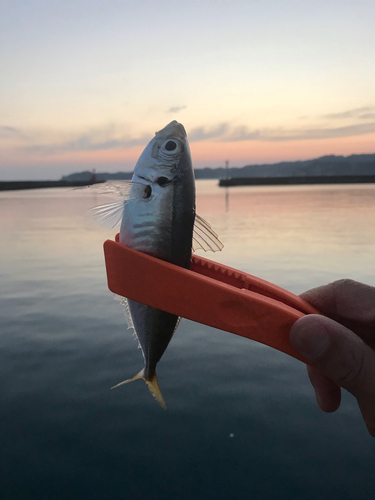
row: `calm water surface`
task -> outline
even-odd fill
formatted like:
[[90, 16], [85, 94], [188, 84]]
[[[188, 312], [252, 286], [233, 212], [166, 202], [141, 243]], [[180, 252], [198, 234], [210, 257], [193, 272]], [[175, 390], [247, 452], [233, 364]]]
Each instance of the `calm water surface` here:
[[[353, 398], [346, 392], [339, 412], [328, 415], [317, 410], [303, 365], [290, 357], [255, 342], [184, 320], [158, 367], [159, 382], [169, 410], [159, 408], [141, 381], [112, 391], [108, 388], [136, 373], [143, 367], [141, 352], [126, 325], [122, 309], [107, 289], [102, 244], [105, 239], [112, 238], [116, 231], [107, 231], [81, 216], [87, 209], [106, 200], [89, 192], [54, 189], [0, 193], [0, 499], [259, 499], [263, 500], [372, 499], [375, 488], [375, 441], [367, 434]], [[341, 277], [349, 277], [375, 285], [375, 186], [338, 186], [218, 188], [216, 181], [197, 181], [197, 212], [211, 223], [225, 245], [223, 252], [206, 256], [257, 275], [297, 293]]]

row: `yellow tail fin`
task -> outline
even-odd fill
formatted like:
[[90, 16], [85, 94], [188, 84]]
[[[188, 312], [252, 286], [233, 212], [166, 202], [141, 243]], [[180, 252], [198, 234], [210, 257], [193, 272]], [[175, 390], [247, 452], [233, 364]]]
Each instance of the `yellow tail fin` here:
[[144, 379], [144, 369], [142, 369], [139, 373], [132, 378], [130, 379], [128, 379], [110, 388], [112, 389], [116, 388], [122, 385], [129, 383], [138, 379]]
[[154, 376], [150, 382], [146, 380], [146, 384], [147, 384], [150, 391], [153, 396], [163, 409], [167, 409], [167, 406], [161, 392], [158, 382], [157, 377], [155, 372]]
[[116, 388], [122, 385], [129, 383], [138, 379], [144, 379], [150, 391], [153, 396], [163, 409], [167, 409], [167, 406], [160, 390], [156, 374], [156, 372], [151, 380], [145, 380], [144, 373], [144, 368], [140, 372], [130, 379], [128, 379], [110, 388], [112, 389]]

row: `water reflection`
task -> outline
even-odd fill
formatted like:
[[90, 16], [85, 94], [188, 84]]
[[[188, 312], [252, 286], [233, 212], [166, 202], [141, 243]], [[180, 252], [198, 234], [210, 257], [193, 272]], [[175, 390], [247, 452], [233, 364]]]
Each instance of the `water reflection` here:
[[[344, 275], [373, 281], [375, 234], [372, 223], [375, 219], [375, 186], [370, 185], [352, 186], [313, 186], [251, 187], [219, 188], [217, 180], [197, 181], [197, 212], [211, 224], [225, 245], [223, 252], [207, 256], [235, 267], [278, 281], [282, 278], [284, 285], [289, 275], [294, 283], [296, 274], [303, 268], [304, 286], [308, 286], [312, 275], [327, 273], [327, 280], [333, 274], [340, 276]], [[103, 240], [114, 237], [116, 230], [108, 231], [82, 216], [86, 210], [108, 200], [90, 191], [74, 191], [62, 189], [43, 190], [0, 193], [0, 230], [3, 235], [1, 245], [1, 261], [9, 261], [20, 270], [31, 272], [27, 265], [34, 259], [62, 270], [68, 259], [83, 267], [96, 255], [100, 255]]]
[[[126, 498], [179, 499], [204, 498], [210, 500], [261, 498], [284, 500], [321, 497], [324, 491], [333, 500], [352, 498], [367, 500], [372, 486], [374, 452], [353, 398], [344, 393], [341, 411], [332, 416], [320, 413], [316, 408], [303, 366], [294, 359], [246, 339], [183, 320], [160, 364], [158, 376], [170, 409], [165, 413], [154, 402], [143, 384], [130, 384], [123, 392], [109, 391], [110, 386], [136, 372], [142, 364], [141, 354], [125, 324], [122, 310], [107, 288], [102, 247], [104, 239], [113, 238], [116, 231], [108, 231], [81, 216], [89, 207], [103, 203], [106, 199], [85, 191], [74, 193], [58, 189], [24, 192], [0, 193], [0, 336], [1, 394], [0, 417], [1, 448], [0, 495], [6, 498]], [[217, 181], [198, 181], [197, 186], [197, 212], [213, 225], [225, 245], [224, 251], [206, 256], [273, 281], [297, 293], [310, 287], [346, 275], [375, 284], [374, 187], [263, 187], [218, 189]], [[367, 491], [360, 493], [358, 483]]]
[[[215, 254], [215, 259], [240, 266], [244, 270], [257, 274], [266, 272], [268, 277], [280, 282], [280, 276], [272, 275], [271, 269], [279, 269], [281, 273], [287, 271], [294, 283], [298, 271], [303, 270], [303, 278], [306, 288], [311, 279], [316, 283], [316, 275], [323, 276], [322, 280], [329, 280], [333, 275], [351, 277], [374, 282], [374, 264], [375, 232], [372, 227], [375, 216], [375, 185], [296, 186], [219, 188], [209, 181], [198, 183], [197, 211], [211, 223], [226, 247], [220, 255]], [[285, 275], [282, 279], [285, 285]]]

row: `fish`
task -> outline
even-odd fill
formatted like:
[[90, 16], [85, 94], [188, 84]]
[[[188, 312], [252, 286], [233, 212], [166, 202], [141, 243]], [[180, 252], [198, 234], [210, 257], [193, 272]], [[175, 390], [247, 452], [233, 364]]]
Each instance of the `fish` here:
[[[153, 139], [148, 143], [137, 162], [130, 182], [108, 182], [103, 186], [95, 187], [100, 193], [115, 196], [118, 201], [90, 209], [90, 214], [103, 226], [113, 228], [120, 224], [119, 239], [120, 243], [135, 250], [148, 254], [186, 269], [190, 268], [192, 251], [198, 249], [217, 251], [222, 249], [223, 245], [209, 224], [196, 213], [194, 172], [188, 139], [184, 126], [174, 120], [156, 133]], [[177, 316], [126, 298], [119, 298], [124, 306], [129, 326], [133, 328], [143, 354], [144, 366], [141, 371], [134, 376], [114, 386], [115, 388], [138, 379], [144, 379], [152, 395], [162, 407], [166, 409], [166, 404], [161, 392], [156, 373], [156, 367], [168, 346], [181, 318]]]

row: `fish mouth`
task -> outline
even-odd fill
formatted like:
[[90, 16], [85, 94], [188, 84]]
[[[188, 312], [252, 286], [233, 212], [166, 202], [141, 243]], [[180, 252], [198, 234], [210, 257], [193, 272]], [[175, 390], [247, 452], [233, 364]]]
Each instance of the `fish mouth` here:
[[157, 137], [162, 136], [168, 138], [176, 138], [182, 140], [186, 139], [187, 135], [184, 126], [175, 120], [171, 122], [162, 129], [155, 134]]
[[137, 176], [138, 178], [143, 180], [146, 181], [147, 184], [151, 183], [152, 185], [153, 181], [150, 179], [149, 179], [142, 175], [138, 175], [137, 173]]
[[149, 169], [147, 168], [142, 169], [139, 173], [135, 173], [135, 178], [133, 178], [133, 182], [139, 182], [143, 184], [154, 185], [156, 184], [162, 187], [172, 183], [176, 178], [180, 177], [181, 173], [177, 165], [171, 167], [163, 164], [158, 164], [154, 163], [153, 168], [149, 167], [151, 171], [149, 177], [147, 174]]
[[[151, 184], [155, 183], [160, 185], [165, 184], [172, 182], [173, 179], [166, 176], [162, 174], [163, 175], [156, 175], [151, 178], [146, 177], [143, 173], [142, 175], [137, 174], [137, 177], [142, 180], [147, 182], [145, 183], [150, 184]], [[172, 172], [173, 174], [176, 172]]]
[[[181, 165], [185, 165], [186, 161], [184, 159], [187, 157], [191, 158], [185, 129], [181, 124], [176, 121], [172, 121], [162, 129], [156, 133], [155, 137], [149, 142], [135, 165], [133, 180], [152, 184], [165, 185], [169, 184], [181, 176], [182, 171]], [[160, 178], [164, 178], [161, 183], [156, 181]]]

